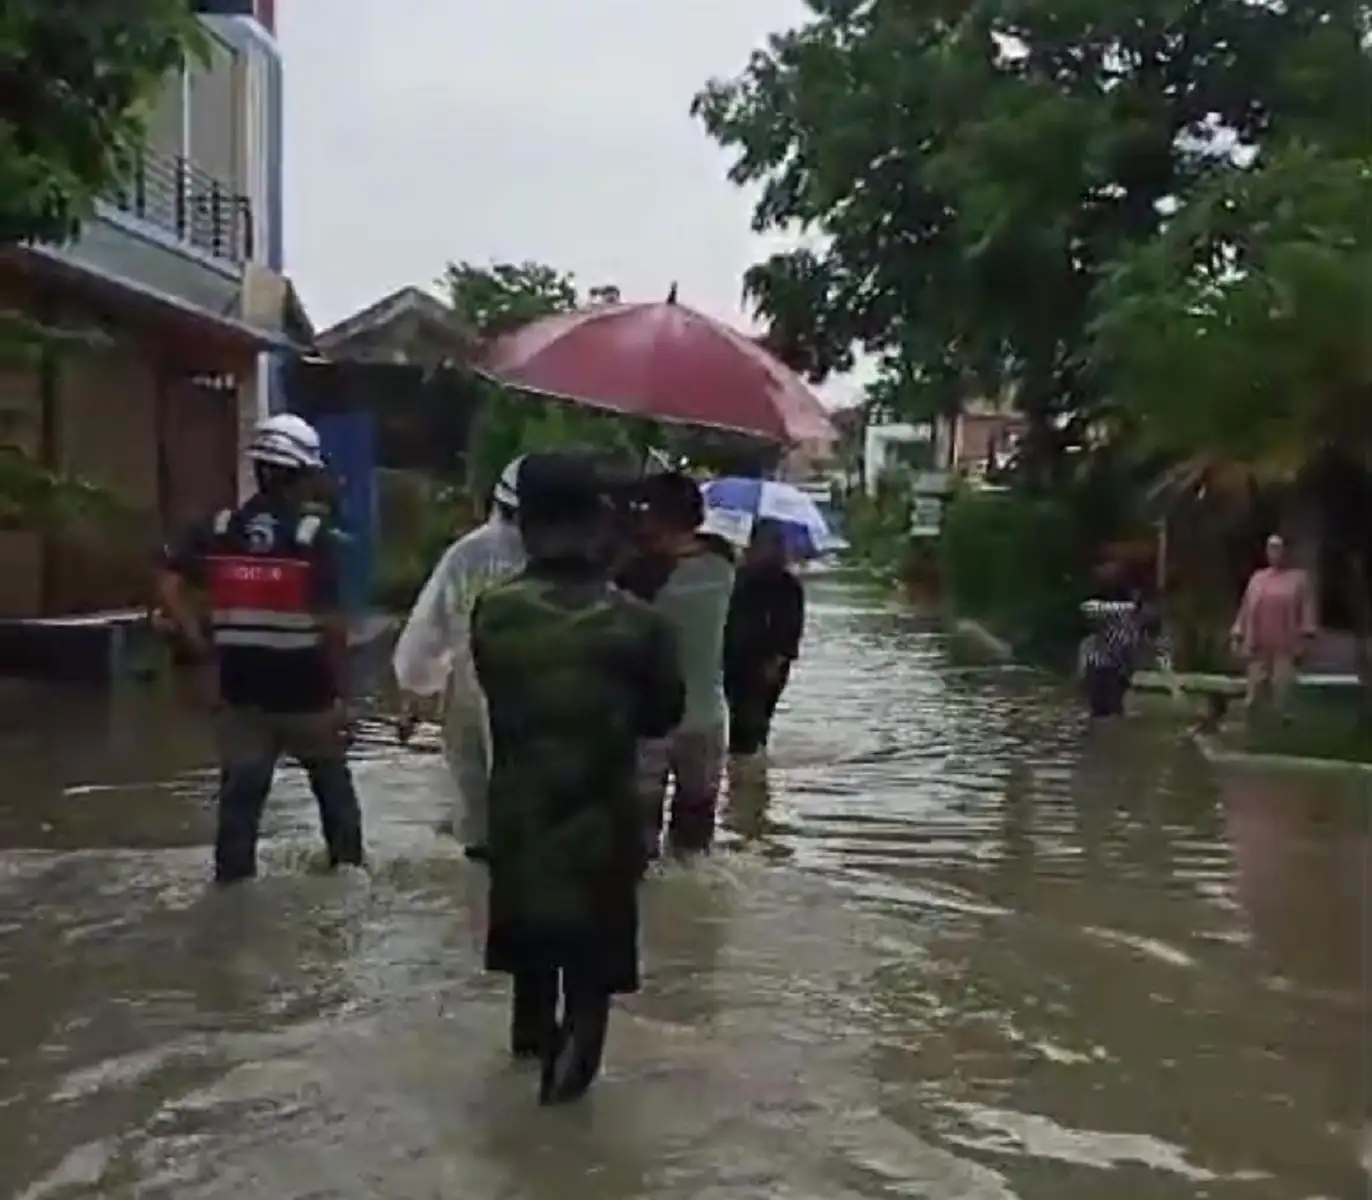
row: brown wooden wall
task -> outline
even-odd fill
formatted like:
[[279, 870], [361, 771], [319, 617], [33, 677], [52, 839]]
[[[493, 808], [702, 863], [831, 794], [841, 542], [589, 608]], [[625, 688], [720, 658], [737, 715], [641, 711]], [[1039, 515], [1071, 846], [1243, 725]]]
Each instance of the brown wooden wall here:
[[[129, 507], [130, 517], [115, 527], [72, 531], [59, 536], [0, 531], [0, 617], [60, 615], [144, 605], [150, 596], [150, 556], [163, 538], [189, 521], [234, 502], [237, 486], [238, 394], [198, 386], [188, 366], [185, 332], [169, 333], [147, 319], [114, 325], [105, 320], [109, 348], [61, 353], [46, 380], [38, 364], [0, 369], [0, 442], [17, 445], [44, 463], [110, 489]], [[251, 351], [240, 352], [228, 363], [221, 349], [199, 368], [234, 369], [242, 380], [252, 380], [256, 362]], [[0, 307], [22, 307], [30, 298], [11, 280], [0, 280]], [[78, 326], [86, 315], [74, 300], [55, 313], [48, 298], [47, 318]]]

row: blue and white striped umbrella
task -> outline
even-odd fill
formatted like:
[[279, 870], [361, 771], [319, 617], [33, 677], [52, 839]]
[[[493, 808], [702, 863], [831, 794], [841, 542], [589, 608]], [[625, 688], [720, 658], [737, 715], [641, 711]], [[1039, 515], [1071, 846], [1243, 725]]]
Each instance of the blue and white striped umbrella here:
[[765, 520], [774, 521], [781, 527], [791, 554], [800, 559], [812, 559], [845, 547], [847, 543], [833, 532], [823, 512], [814, 499], [795, 486], [778, 481], [750, 478], [728, 477], [709, 481], [702, 486], [707, 515], [703, 528], [739, 545], [746, 545], [750, 540], [755, 522]]

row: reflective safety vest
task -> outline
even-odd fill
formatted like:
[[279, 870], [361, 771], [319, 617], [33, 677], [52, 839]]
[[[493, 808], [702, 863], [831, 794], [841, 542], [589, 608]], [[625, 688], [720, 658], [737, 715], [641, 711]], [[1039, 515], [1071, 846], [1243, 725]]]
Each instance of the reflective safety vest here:
[[206, 561], [214, 645], [221, 648], [247, 648], [287, 652], [309, 651], [321, 645], [321, 625], [311, 605], [311, 578], [313, 565], [307, 554], [292, 551], [308, 551], [321, 527], [319, 517], [307, 516], [296, 527], [293, 545], [268, 554], [255, 554], [241, 548], [242, 539], [230, 536], [235, 514], [231, 509], [217, 514], [212, 528], [222, 548], [208, 554]]

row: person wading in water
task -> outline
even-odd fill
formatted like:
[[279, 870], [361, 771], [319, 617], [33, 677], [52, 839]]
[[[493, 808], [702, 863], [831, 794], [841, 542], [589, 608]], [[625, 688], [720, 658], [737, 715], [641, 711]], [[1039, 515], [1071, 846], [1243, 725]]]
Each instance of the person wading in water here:
[[641, 553], [619, 576], [618, 583], [633, 594], [651, 601], [655, 609], [669, 620], [676, 636], [681, 674], [686, 684], [686, 706], [681, 722], [667, 737], [646, 742], [640, 751], [640, 787], [644, 808], [645, 838], [651, 858], [659, 855], [667, 789], [674, 784], [667, 834], [669, 849], [680, 855], [708, 852], [713, 841], [718, 796], [725, 759], [727, 715], [723, 681], [724, 630], [734, 579], [732, 552], [717, 539], [699, 532], [706, 513], [699, 485], [686, 474], [671, 472], [650, 476], [639, 488], [642, 501]]
[[805, 624], [805, 599], [803, 586], [789, 568], [784, 532], [778, 523], [764, 520], [757, 524], [744, 562], [737, 573], [725, 627], [724, 686], [729, 708], [729, 753], [733, 770], [758, 764], [767, 746], [776, 709], [789, 679], [792, 664], [798, 656]]
[[425, 583], [397, 641], [392, 664], [398, 685], [408, 696], [399, 732], [406, 741], [417, 719], [417, 706], [409, 697], [442, 697], [443, 747], [457, 798], [452, 828], [471, 858], [483, 857], [486, 827], [486, 791], [490, 765], [485, 701], [475, 680], [469, 650], [471, 610], [482, 591], [517, 574], [526, 560], [516, 520], [519, 458], [506, 466], [493, 488], [486, 522], [451, 543]]
[[647, 866], [635, 772], [639, 740], [662, 737], [679, 723], [686, 699], [671, 628], [651, 607], [611, 585], [606, 547], [614, 525], [605, 487], [591, 457], [564, 452], [529, 455], [518, 470], [518, 521], [529, 563], [519, 575], [480, 594], [471, 613], [471, 654], [489, 713], [492, 764], [488, 792], [489, 911], [485, 959], [487, 970], [512, 974], [511, 1050], [517, 1056], [541, 1060], [540, 1102], [550, 1104], [574, 1100], [585, 1094], [600, 1071], [612, 995], [636, 991], [639, 985], [637, 889]]
[[[246, 451], [255, 471], [258, 493], [237, 509], [226, 509], [190, 529], [179, 542], [164, 549], [157, 584], [159, 602], [191, 656], [216, 672], [213, 701], [218, 715], [221, 767], [214, 860], [216, 881], [230, 883], [254, 876], [261, 819], [278, 760], [284, 754], [296, 758], [306, 770], [317, 802], [331, 867], [363, 864], [361, 813], [346, 758], [349, 723], [347, 709], [348, 624], [342, 609], [339, 535], [311, 506], [323, 461], [318, 433], [298, 415], [278, 414], [260, 423]], [[209, 594], [209, 638], [202, 618], [188, 594], [192, 587]]]

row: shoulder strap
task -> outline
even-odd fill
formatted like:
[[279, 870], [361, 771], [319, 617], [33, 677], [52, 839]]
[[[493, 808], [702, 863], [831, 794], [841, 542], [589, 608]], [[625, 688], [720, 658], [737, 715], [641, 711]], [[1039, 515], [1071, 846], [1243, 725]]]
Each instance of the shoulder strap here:
[[298, 523], [295, 533], [296, 543], [303, 548], [310, 548], [317, 538], [322, 527], [322, 519], [317, 515], [311, 514], [303, 517]]

